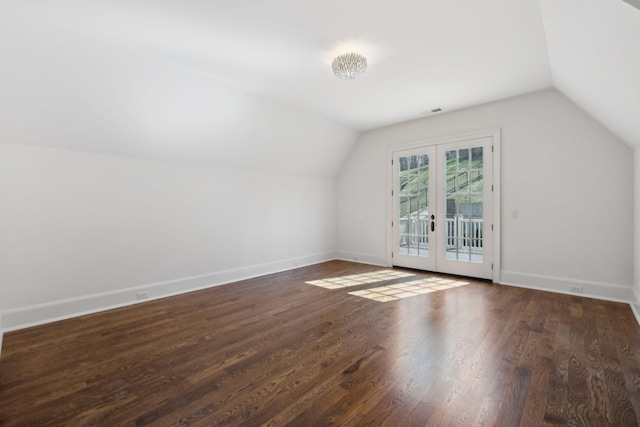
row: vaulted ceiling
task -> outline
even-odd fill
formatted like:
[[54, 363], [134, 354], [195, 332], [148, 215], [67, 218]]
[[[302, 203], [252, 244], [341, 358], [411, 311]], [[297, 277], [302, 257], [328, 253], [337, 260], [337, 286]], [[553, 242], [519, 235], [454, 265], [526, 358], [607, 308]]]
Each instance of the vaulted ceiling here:
[[[161, 157], [232, 157], [237, 149], [294, 152], [303, 141], [316, 149], [322, 174], [333, 174], [357, 132], [430, 115], [430, 110], [441, 107], [445, 112], [552, 87], [561, 91], [629, 145], [640, 145], [640, 11], [622, 0], [391, 0], [319, 1], [279, 0], [261, 1], [191, 0], [0, 0], [0, 142], [26, 143], [136, 155], [163, 153]], [[330, 64], [336, 53], [353, 49], [367, 56], [370, 70], [359, 79], [345, 82], [332, 75]], [[323, 160], [326, 150], [336, 154]]]

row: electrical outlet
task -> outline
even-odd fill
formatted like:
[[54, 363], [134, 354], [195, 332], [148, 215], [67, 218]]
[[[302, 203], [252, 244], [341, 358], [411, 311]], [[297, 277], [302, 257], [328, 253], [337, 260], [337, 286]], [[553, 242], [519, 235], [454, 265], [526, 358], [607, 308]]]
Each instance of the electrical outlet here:
[[571, 292], [576, 293], [583, 293], [583, 287], [579, 286], [571, 286], [570, 289]]
[[142, 292], [137, 292], [136, 296], [137, 300], [147, 299], [149, 296], [149, 295], [148, 291], [140, 291]]

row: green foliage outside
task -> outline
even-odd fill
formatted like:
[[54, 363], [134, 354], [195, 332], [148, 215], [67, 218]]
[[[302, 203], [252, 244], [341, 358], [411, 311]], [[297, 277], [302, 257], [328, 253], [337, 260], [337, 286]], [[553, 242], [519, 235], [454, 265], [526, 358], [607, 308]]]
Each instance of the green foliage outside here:
[[[482, 202], [483, 181], [482, 177], [483, 155], [481, 146], [470, 149], [447, 151], [446, 182], [447, 199], [454, 199], [457, 204]], [[429, 183], [429, 160], [427, 154], [403, 157], [399, 159], [400, 164], [399, 185], [400, 217], [405, 217], [409, 212], [414, 216], [426, 217], [428, 204], [426, 189]]]

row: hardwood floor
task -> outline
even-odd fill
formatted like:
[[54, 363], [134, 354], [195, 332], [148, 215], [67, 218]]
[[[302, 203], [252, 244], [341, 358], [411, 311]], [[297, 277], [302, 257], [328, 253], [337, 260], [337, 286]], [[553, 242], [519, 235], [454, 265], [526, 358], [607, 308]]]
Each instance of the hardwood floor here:
[[[637, 426], [640, 415], [640, 329], [627, 305], [472, 281], [469, 285], [383, 303], [347, 294], [351, 291], [379, 286], [375, 284], [331, 290], [309, 285], [304, 281], [375, 271], [378, 267], [336, 261], [6, 334], [0, 366], [0, 426], [92, 425], [109, 426], [235, 425], [350, 426]], [[416, 276], [395, 279], [384, 284], [409, 281], [434, 275], [416, 272]]]

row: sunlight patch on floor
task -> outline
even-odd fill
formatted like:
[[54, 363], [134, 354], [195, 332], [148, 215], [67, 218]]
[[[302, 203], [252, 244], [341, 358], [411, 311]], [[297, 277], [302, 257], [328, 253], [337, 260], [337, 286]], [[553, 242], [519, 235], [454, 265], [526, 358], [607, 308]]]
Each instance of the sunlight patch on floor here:
[[382, 270], [373, 272], [325, 279], [324, 279], [305, 282], [305, 283], [329, 289], [338, 289], [347, 287], [358, 286], [366, 284], [376, 283], [399, 278], [414, 276], [415, 274], [390, 270]]
[[385, 302], [419, 295], [466, 285], [470, 284], [466, 282], [452, 280], [436, 278], [428, 278], [426, 279], [417, 280], [397, 284], [350, 292], [348, 294], [374, 300], [380, 302]]

